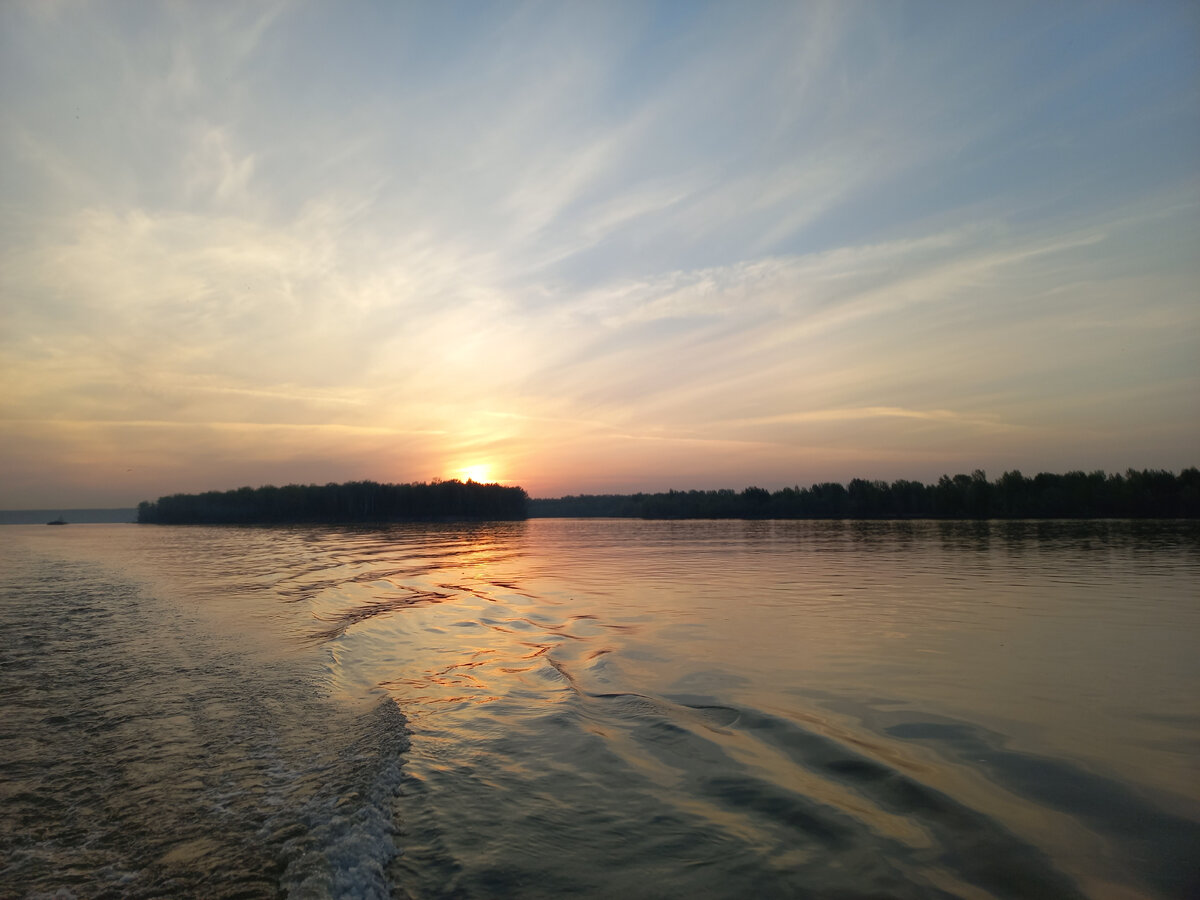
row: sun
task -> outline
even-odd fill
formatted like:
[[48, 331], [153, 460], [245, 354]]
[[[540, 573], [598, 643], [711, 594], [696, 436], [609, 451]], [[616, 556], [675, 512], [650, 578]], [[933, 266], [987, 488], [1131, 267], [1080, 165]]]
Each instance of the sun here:
[[465, 482], [468, 481], [474, 481], [478, 483], [491, 483], [494, 479], [491, 473], [491, 466], [486, 464], [477, 464], [468, 466], [459, 470], [460, 479]]

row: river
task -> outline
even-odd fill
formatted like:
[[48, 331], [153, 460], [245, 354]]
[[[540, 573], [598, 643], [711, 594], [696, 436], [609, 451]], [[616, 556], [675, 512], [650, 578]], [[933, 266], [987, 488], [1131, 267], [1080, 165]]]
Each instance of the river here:
[[500, 524], [258, 528], [109, 525], [5, 526], [0, 534], [0, 897], [609, 897], [1182, 898], [1200, 894], [1200, 524], [1185, 522], [783, 522], [538, 519]]

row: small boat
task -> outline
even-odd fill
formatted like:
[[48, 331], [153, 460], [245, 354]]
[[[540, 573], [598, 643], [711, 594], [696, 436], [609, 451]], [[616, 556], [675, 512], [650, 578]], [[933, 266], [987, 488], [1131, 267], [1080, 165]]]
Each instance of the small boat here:
[[45, 523], [48, 525], [64, 525], [68, 524], [64, 518], [61, 516], [56, 519]]

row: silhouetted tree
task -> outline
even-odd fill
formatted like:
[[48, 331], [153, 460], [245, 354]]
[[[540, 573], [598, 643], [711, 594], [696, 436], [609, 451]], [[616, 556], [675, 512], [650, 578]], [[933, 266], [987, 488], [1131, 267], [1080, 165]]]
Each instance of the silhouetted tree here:
[[451, 480], [432, 483], [386, 484], [364, 481], [341, 484], [244, 487], [224, 492], [212, 491], [199, 494], [177, 494], [138, 504], [138, 523], [172, 524], [251, 524], [388, 522], [430, 520], [497, 520], [526, 518], [528, 498], [523, 488]]
[[588, 495], [529, 501], [529, 514], [535, 516], [602, 516], [659, 518], [1012, 518], [1179, 517], [1200, 518], [1200, 470], [1192, 466], [1176, 476], [1168, 471], [1130, 469], [1123, 475], [1076, 471], [1061, 474], [1041, 473], [1030, 479], [1014, 469], [991, 483], [981, 468], [969, 474], [944, 475], [931, 485], [905, 480], [888, 483], [855, 478], [846, 486], [832, 482], [784, 488], [772, 493], [760, 487], [749, 487], [739, 493], [727, 489], [712, 491], [669, 491], [665, 493], [624, 495]]

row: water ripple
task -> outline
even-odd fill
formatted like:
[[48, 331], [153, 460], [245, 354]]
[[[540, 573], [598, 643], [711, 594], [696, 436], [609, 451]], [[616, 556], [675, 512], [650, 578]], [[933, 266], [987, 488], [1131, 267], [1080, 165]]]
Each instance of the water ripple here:
[[565, 522], [367, 528], [26, 529], [0, 545], [0, 895], [270, 897], [696, 896], [961, 898], [1188, 897], [1200, 891], [1193, 849], [1200, 844], [1200, 795], [1196, 774], [1200, 531], [1189, 523]]

